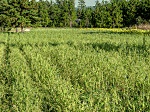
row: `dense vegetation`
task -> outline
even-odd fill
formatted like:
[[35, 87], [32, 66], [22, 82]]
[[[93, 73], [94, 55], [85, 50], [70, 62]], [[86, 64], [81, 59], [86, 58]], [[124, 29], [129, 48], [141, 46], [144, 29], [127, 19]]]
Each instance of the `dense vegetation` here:
[[75, 7], [75, 0], [55, 0], [54, 2], [51, 0], [37, 0], [39, 1], [33, 0], [0, 0], [0, 24], [1, 30], [8, 30], [12, 28], [13, 26], [14, 28], [21, 27], [23, 30], [23, 27], [77, 27], [102, 27], [100, 28], [128, 27], [136, 24], [137, 25], [143, 23], [145, 24], [150, 22], [150, 0], [118, 0], [102, 1], [101, 4], [98, 0], [95, 5], [96, 6], [91, 7], [87, 7], [85, 4], [84, 0], [79, 0], [78, 7]]
[[59, 111], [62, 112], [98, 112], [96, 111], [109, 112], [127, 111], [136, 112], [146, 112], [150, 111], [150, 104], [149, 106], [150, 98], [150, 40], [149, 35], [145, 30], [144, 32], [138, 31], [131, 31], [115, 29], [112, 30], [104, 29], [34, 29], [30, 32], [9, 34], [5, 33], [0, 33], [0, 112], [6, 111], [5, 112], [13, 111], [18, 112], [46, 112], [50, 111], [55, 112]]

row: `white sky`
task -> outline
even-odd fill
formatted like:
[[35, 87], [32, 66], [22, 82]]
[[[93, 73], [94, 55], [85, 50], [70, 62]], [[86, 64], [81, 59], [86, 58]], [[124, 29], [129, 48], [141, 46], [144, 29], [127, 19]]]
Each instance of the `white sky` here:
[[[85, 0], [86, 6], [94, 6], [96, 1], [97, 0]], [[76, 7], [78, 4], [78, 0], [75, 0]], [[101, 1], [103, 0], [98, 0]]]
[[[96, 2], [96, 0], [85, 0], [86, 6], [94, 6]], [[78, 2], [78, 0], [75, 0], [75, 5], [77, 8]], [[103, 0], [98, 0], [101, 1]], [[52, 0], [54, 1], [56, 0]]]

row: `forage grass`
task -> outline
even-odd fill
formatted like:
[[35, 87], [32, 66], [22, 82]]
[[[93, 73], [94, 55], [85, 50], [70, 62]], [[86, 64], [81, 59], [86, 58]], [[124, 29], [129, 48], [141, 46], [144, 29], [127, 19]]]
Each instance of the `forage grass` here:
[[149, 33], [138, 30], [130, 32], [126, 30], [118, 29], [110, 30], [112, 29], [44, 29], [38, 28], [40, 29], [33, 29], [29, 32], [16, 34], [0, 34], [0, 64], [4, 66], [0, 66], [1, 78], [0, 94], [1, 94], [1, 111], [45, 111], [60, 111], [71, 112], [69, 111], [78, 112], [95, 112], [100, 111], [109, 112], [131, 111], [135, 112], [140, 111], [150, 111], [150, 68], [150, 42]]

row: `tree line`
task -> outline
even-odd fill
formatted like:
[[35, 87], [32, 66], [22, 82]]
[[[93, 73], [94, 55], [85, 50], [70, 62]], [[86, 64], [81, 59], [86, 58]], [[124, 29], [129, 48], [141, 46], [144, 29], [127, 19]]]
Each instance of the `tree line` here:
[[37, 0], [39, 1], [33, 0], [0, 0], [0, 27], [2, 31], [8, 30], [19, 27], [23, 30], [24, 27], [94, 27], [109, 28], [128, 27], [134, 25], [138, 25], [142, 23], [150, 23], [150, 0], [116, 0], [104, 1], [100, 2], [97, 0], [95, 4], [95, 6], [87, 7], [84, 0], [80, 0], [78, 1], [78, 5], [79, 6], [75, 7], [75, 0], [55, 0], [55, 2], [51, 0]]

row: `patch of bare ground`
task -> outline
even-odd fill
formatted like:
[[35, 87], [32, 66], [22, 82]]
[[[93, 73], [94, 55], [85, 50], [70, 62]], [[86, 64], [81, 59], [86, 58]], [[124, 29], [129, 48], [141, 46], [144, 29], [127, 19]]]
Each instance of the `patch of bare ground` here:
[[27, 32], [31, 31], [31, 28], [23, 28], [23, 30], [20, 29], [22, 28], [13, 28], [8, 32]]
[[139, 24], [141, 25], [137, 25], [136, 28], [139, 29], [146, 30], [150, 30], [150, 24]]

